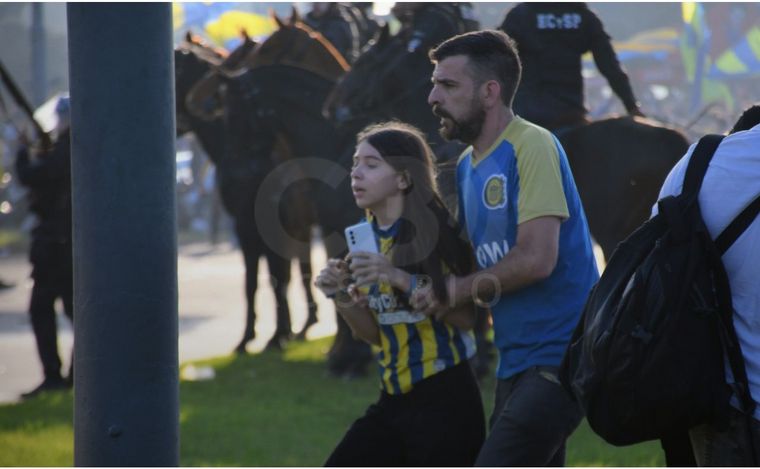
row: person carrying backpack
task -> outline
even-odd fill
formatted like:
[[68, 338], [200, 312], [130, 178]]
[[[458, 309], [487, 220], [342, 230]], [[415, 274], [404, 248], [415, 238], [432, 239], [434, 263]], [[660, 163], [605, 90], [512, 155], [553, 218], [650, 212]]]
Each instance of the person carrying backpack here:
[[[717, 238], [726, 226], [749, 204], [760, 195], [760, 105], [754, 105], [745, 111], [730, 135], [724, 138], [715, 152], [704, 178], [698, 199], [705, 225], [713, 239]], [[729, 283], [734, 311], [733, 324], [744, 361], [751, 398], [756, 405], [760, 400], [760, 274], [760, 218], [755, 218], [722, 257]], [[728, 427], [722, 429], [712, 424], [702, 424], [689, 431], [696, 461], [699, 466], [750, 466], [758, 464], [750, 452], [760, 450], [760, 407], [756, 407], [751, 419], [743, 416], [735, 395], [731, 400]], [[677, 163], [663, 184], [659, 198], [680, 194], [683, 188], [685, 170], [696, 146], [692, 146], [685, 156]], [[734, 381], [729, 368], [726, 378], [729, 383]], [[653, 214], [659, 212], [655, 204]]]
[[760, 347], [756, 337], [760, 331], [760, 295], [757, 282], [760, 265], [760, 220], [756, 219], [760, 209], [760, 120], [755, 106], [742, 117], [729, 136], [706, 135], [673, 168], [663, 186], [652, 217], [616, 247], [601, 278], [591, 291], [560, 368], [559, 378], [581, 403], [591, 428], [612, 445], [627, 445], [654, 439], [662, 439], [667, 465], [758, 465], [760, 425], [757, 401], [760, 396]]

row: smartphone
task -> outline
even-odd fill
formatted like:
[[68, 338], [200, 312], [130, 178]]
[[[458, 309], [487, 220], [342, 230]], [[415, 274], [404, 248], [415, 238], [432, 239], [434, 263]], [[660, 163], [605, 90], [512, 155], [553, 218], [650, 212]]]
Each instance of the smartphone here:
[[379, 253], [375, 234], [372, 225], [368, 222], [363, 222], [350, 226], [344, 230], [348, 246], [349, 252], [362, 252]]

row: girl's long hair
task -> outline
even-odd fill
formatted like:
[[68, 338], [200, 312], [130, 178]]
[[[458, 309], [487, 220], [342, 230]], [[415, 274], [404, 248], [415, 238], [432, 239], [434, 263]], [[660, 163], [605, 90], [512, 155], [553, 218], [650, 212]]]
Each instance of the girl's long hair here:
[[396, 170], [406, 178], [409, 186], [404, 193], [404, 204], [397, 235], [392, 250], [391, 261], [393, 265], [414, 274], [421, 274], [429, 277], [436, 297], [441, 301], [448, 300], [443, 268], [444, 264], [451, 273], [459, 276], [471, 273], [474, 269], [474, 260], [469, 242], [460, 236], [461, 230], [443, 202], [437, 187], [435, 158], [421, 131], [414, 126], [395, 121], [368, 126], [357, 135], [357, 142], [367, 141]]

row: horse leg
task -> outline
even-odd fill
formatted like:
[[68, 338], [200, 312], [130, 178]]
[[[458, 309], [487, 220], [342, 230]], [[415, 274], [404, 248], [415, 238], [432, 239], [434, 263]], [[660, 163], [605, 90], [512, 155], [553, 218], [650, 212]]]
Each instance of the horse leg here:
[[291, 322], [289, 306], [287, 295], [287, 290], [290, 280], [290, 260], [281, 256], [272, 250], [268, 248], [266, 254], [270, 275], [270, 282], [274, 291], [276, 311], [276, 329], [273, 336], [266, 345], [267, 350], [272, 349], [281, 350], [285, 344], [292, 336]]
[[245, 282], [247, 309], [246, 310], [246, 322], [243, 337], [234, 350], [239, 354], [245, 354], [247, 344], [256, 338], [255, 329], [256, 314], [255, 309], [255, 295], [257, 287], [258, 275], [258, 264], [260, 253], [257, 248], [258, 244], [258, 240], [249, 238], [245, 229], [240, 221], [236, 220], [235, 227], [243, 256], [246, 270], [246, 278]]
[[306, 321], [303, 327], [296, 337], [299, 340], [305, 340], [308, 329], [318, 322], [317, 313], [317, 305], [312, 292], [311, 287], [312, 271], [310, 255], [310, 246], [306, 245], [304, 249], [299, 249], [298, 256], [303, 287], [305, 291], [308, 308], [308, 313]]

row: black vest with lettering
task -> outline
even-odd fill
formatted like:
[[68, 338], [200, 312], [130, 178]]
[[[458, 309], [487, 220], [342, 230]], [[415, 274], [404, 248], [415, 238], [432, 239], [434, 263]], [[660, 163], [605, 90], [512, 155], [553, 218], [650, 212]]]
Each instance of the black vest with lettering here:
[[[587, 113], [584, 103], [582, 68], [582, 55], [588, 51], [593, 51], [598, 67], [605, 75], [614, 89], [619, 90], [630, 88], [610, 45], [610, 39], [598, 17], [583, 3], [524, 3], [516, 6], [509, 12], [500, 28], [516, 41], [523, 68], [522, 79], [514, 100], [513, 108], [518, 115], [538, 124], [552, 128], [550, 124], [571, 125], [584, 120]], [[626, 90], [620, 98], [628, 105], [635, 102], [632, 92]]]

